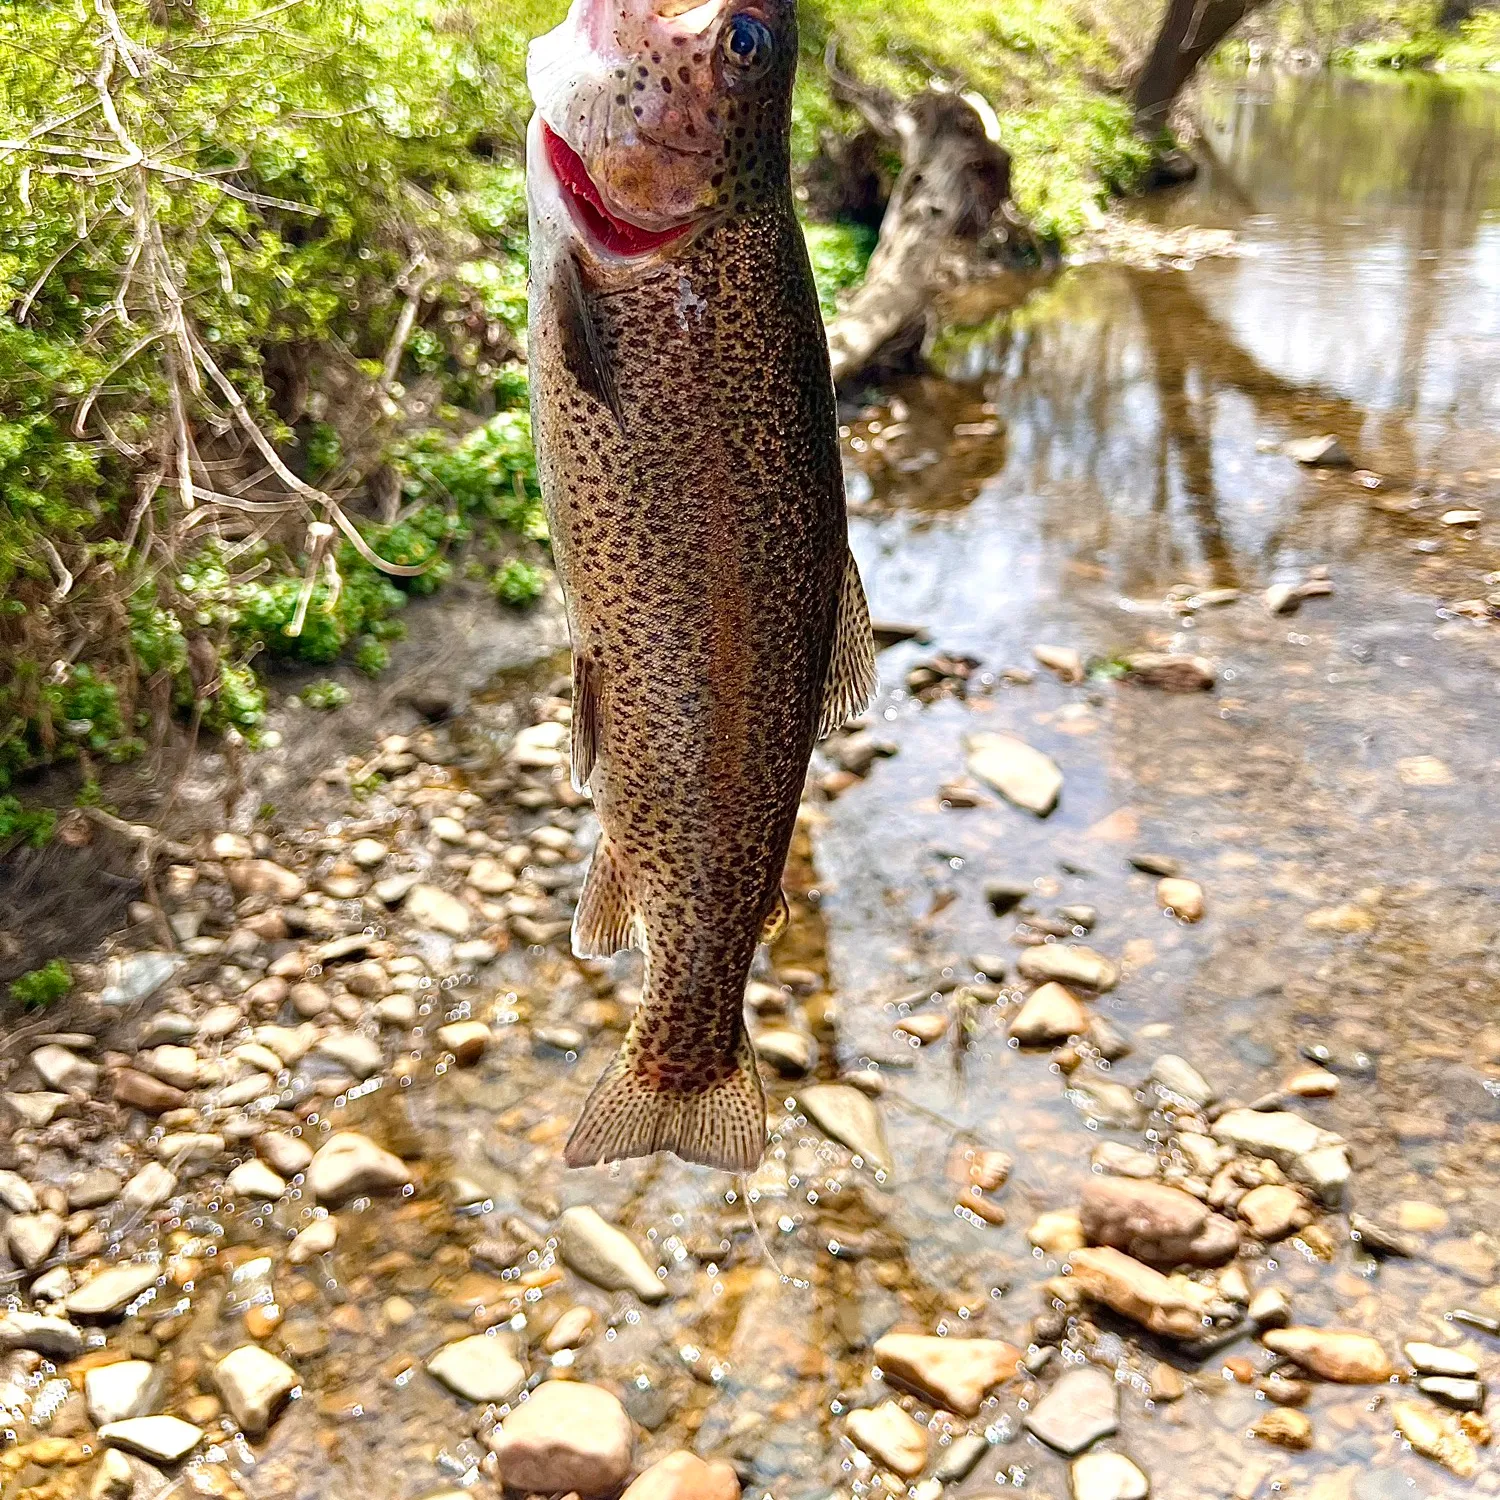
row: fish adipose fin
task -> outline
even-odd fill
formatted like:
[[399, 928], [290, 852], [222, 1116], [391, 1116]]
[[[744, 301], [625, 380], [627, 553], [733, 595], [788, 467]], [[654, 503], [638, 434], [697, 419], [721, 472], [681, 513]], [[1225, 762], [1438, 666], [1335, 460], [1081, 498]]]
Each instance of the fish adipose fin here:
[[599, 737], [598, 665], [586, 656], [575, 653], [573, 660], [573, 682], [571, 756], [572, 786], [579, 792], [584, 791], [595, 767]]
[[766, 1141], [765, 1099], [749, 1036], [742, 1031], [735, 1053], [735, 1070], [721, 1080], [696, 1089], [664, 1088], [630, 1038], [592, 1090], [568, 1142], [564, 1156], [569, 1166], [583, 1166], [670, 1151], [685, 1161], [729, 1171], [753, 1171], [761, 1163]]
[[767, 944], [774, 943], [784, 932], [790, 919], [790, 908], [784, 891], [778, 889], [775, 901], [762, 923], [760, 941]]
[[833, 647], [825, 687], [818, 737], [822, 738], [841, 727], [867, 707], [875, 691], [877, 676], [874, 641], [867, 602], [853, 553], [847, 553]]
[[594, 850], [573, 922], [572, 943], [574, 954], [581, 958], [607, 958], [624, 949], [639, 945], [638, 923], [627, 873], [614, 847], [605, 836], [601, 836]]
[[622, 435], [625, 431], [625, 421], [614, 370], [590, 306], [582, 271], [574, 255], [570, 252], [561, 256], [555, 286], [562, 352], [567, 369], [582, 390], [606, 406], [613, 415]]

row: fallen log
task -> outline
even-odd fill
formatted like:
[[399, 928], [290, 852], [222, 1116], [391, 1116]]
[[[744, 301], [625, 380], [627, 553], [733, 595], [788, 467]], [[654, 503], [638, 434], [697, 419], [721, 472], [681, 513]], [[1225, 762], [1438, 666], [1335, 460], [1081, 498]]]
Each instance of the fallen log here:
[[936, 86], [904, 102], [839, 72], [832, 41], [825, 64], [836, 96], [857, 109], [877, 136], [897, 149], [902, 166], [881, 222], [879, 239], [864, 282], [852, 292], [828, 328], [834, 379], [842, 384], [859, 376], [911, 368], [938, 330], [937, 305], [943, 294], [980, 277], [1042, 257], [1042, 245], [1010, 201], [1011, 160], [998, 138], [998, 121], [983, 98]]

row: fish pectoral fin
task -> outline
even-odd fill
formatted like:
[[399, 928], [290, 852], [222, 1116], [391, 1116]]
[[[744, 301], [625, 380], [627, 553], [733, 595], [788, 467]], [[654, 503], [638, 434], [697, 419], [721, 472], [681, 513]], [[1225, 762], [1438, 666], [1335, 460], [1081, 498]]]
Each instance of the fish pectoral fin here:
[[625, 431], [625, 421], [614, 370], [592, 310], [582, 270], [574, 254], [570, 250], [561, 257], [554, 285], [563, 358], [567, 369], [582, 390], [607, 407], [614, 417], [622, 436]]
[[774, 903], [763, 920], [760, 935], [760, 942], [768, 944], [774, 943], [784, 932], [790, 919], [790, 910], [785, 891], [778, 889]]
[[571, 763], [572, 783], [576, 791], [584, 791], [595, 768], [599, 741], [599, 666], [586, 655], [575, 652], [573, 660], [573, 687], [571, 741]]
[[874, 640], [866, 598], [857, 565], [851, 552], [846, 557], [832, 651], [825, 686], [818, 736], [822, 738], [845, 724], [868, 706], [874, 694], [877, 678]]
[[572, 945], [574, 954], [581, 958], [607, 958], [626, 948], [641, 945], [638, 919], [627, 871], [614, 845], [602, 834], [593, 853], [573, 922]]
[[697, 1087], [667, 1086], [661, 1083], [630, 1037], [596, 1084], [584, 1106], [564, 1152], [567, 1164], [577, 1167], [670, 1151], [686, 1161], [729, 1171], [753, 1171], [761, 1163], [766, 1141], [765, 1098], [751, 1042], [742, 1028], [734, 1053], [732, 1070], [715, 1078], [711, 1069], [704, 1070], [710, 1080]]

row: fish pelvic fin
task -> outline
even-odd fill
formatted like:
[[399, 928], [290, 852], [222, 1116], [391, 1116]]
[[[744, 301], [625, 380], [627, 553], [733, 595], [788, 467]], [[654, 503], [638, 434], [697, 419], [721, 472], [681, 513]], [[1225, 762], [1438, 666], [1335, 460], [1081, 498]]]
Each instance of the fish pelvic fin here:
[[784, 891], [778, 888], [775, 899], [763, 920], [760, 935], [760, 942], [772, 945], [784, 932], [790, 922], [790, 907]]
[[608, 958], [627, 947], [644, 947], [628, 871], [608, 835], [601, 834], [592, 856], [572, 926], [573, 953], [579, 958]]
[[766, 1142], [766, 1106], [753, 1048], [742, 1028], [730, 1072], [721, 1078], [698, 1086], [666, 1085], [630, 1038], [598, 1081], [585, 1104], [564, 1151], [567, 1164], [574, 1167], [605, 1163], [669, 1151], [688, 1162], [733, 1172], [752, 1172], [761, 1162]]
[[847, 552], [836, 621], [834, 641], [824, 691], [818, 738], [830, 734], [865, 710], [874, 695], [877, 678], [875, 645], [866, 597], [853, 554]]
[[571, 774], [573, 787], [580, 792], [585, 790], [596, 764], [599, 740], [599, 666], [592, 659], [575, 651], [573, 662], [573, 689], [571, 743]]

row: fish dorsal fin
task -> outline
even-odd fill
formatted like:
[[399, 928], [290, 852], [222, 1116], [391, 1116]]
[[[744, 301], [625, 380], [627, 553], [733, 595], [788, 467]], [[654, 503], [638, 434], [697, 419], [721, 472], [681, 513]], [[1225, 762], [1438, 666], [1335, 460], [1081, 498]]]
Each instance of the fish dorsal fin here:
[[596, 764], [599, 740], [599, 665], [586, 655], [575, 653], [573, 660], [573, 685], [571, 751], [572, 784], [579, 793], [585, 790]]
[[643, 946], [628, 872], [608, 836], [601, 835], [593, 854], [575, 915], [572, 932], [573, 951], [579, 958], [608, 958], [628, 947]]
[[767, 944], [774, 943], [784, 932], [790, 920], [790, 910], [785, 891], [778, 889], [774, 903], [763, 920], [760, 935], [760, 941]]
[[877, 677], [874, 640], [866, 598], [857, 565], [851, 552], [846, 557], [833, 646], [824, 692], [821, 718], [818, 733], [820, 738], [839, 728], [866, 708], [874, 694]]
[[555, 284], [563, 358], [568, 370], [582, 390], [606, 406], [613, 415], [622, 435], [625, 430], [625, 422], [614, 370], [595, 318], [581, 267], [572, 251], [567, 251], [560, 258]]

